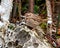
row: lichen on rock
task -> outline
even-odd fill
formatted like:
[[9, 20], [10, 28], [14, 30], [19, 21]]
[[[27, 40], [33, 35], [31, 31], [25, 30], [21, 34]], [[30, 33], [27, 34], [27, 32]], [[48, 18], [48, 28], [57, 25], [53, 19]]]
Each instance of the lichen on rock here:
[[[8, 28], [8, 30], [6, 30], [6, 33], [3, 39], [4, 39], [4, 46], [3, 44], [4, 47], [3, 48], [7, 47], [10, 48], [20, 48], [18, 47], [25, 48], [54, 48], [46, 41], [48, 40], [44, 38], [44, 34], [41, 28], [38, 27], [37, 26], [36, 29], [36, 30], [32, 30], [27, 27], [28, 26], [22, 25], [20, 26], [16, 26], [14, 30], [12, 30]], [[38, 31], [37, 28], [38, 28], [39, 28]], [[2, 36], [1, 35], [1, 37], [2, 37]]]

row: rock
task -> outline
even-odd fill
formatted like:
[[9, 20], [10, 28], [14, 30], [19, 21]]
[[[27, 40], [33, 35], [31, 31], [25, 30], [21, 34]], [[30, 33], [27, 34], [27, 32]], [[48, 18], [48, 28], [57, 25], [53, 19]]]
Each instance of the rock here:
[[21, 31], [20, 30], [16, 37], [17, 40], [20, 40], [20, 44], [22, 44], [22, 45], [29, 40], [31, 36], [30, 37], [29, 33], [24, 30]]
[[[46, 41], [48, 40], [44, 38], [45, 36], [44, 37], [44, 32], [42, 30], [39, 26], [35, 28], [37, 29], [35, 30], [34, 31], [30, 29], [26, 26], [24, 25], [20, 25], [22, 26], [16, 26], [14, 30], [10, 30], [9, 27], [6, 31], [6, 33], [3, 39], [4, 39], [4, 47], [2, 48], [13, 48], [11, 47], [16, 48], [54, 48]], [[1, 41], [0, 40], [0, 42], [1, 42]], [[1, 44], [1, 46], [2, 46], [2, 45]]]
[[4, 40], [0, 35], [0, 48], [4, 48], [4, 44], [5, 44]]

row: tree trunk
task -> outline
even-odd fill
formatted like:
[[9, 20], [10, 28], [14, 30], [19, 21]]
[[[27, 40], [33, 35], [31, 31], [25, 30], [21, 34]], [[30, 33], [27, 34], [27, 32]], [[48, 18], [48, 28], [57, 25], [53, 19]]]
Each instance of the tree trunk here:
[[18, 0], [18, 7], [19, 17], [19, 21], [21, 18], [21, 0]]
[[52, 35], [52, 11], [51, 4], [50, 0], [46, 0], [47, 12], [47, 32], [51, 33], [49, 34]]
[[16, 16], [17, 4], [17, 0], [14, 0], [13, 5], [13, 9], [12, 14], [13, 12], [13, 17]]
[[11, 12], [9, 21], [12, 22], [13, 22], [13, 20], [17, 15], [16, 16], [17, 4], [17, 0], [13, 0], [13, 7], [12, 12]]
[[29, 0], [29, 10], [32, 14], [34, 11], [34, 0]]
[[[21, 18], [21, 0], [14, 0], [13, 3], [13, 7], [10, 19], [10, 22], [16, 23], [17, 20], [19, 20], [20, 22]], [[11, 22], [11, 20], [12, 20], [12, 21]]]

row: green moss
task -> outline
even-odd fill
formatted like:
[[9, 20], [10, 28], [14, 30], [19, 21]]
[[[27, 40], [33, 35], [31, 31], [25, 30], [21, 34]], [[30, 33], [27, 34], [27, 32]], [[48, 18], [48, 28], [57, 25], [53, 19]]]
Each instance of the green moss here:
[[35, 5], [34, 8], [34, 12], [36, 15], [39, 11], [37, 10], [39, 10], [39, 6]]
[[40, 26], [42, 29], [46, 29], [47, 23], [44, 22], [40, 24]]
[[15, 27], [14, 26], [10, 24], [8, 27], [10, 29], [14, 30]]
[[60, 36], [56, 36], [56, 38], [60, 38]]

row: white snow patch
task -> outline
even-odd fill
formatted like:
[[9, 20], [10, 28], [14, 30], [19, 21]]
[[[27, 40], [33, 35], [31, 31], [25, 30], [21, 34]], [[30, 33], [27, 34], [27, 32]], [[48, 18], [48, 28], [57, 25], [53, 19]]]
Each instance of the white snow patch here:
[[4, 6], [3, 8], [0, 4], [0, 14], [4, 14], [6, 12]]
[[0, 26], [3, 26], [4, 23], [4, 25], [7, 24], [8, 21], [9, 23], [10, 13], [12, 10], [13, 3], [12, 5], [13, 0], [3, 0], [1, 1], [0, 10], [0, 14], [1, 18], [3, 21], [2, 23], [0, 20]]

